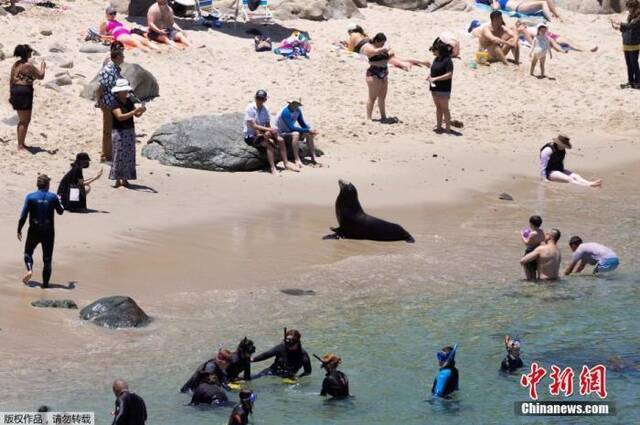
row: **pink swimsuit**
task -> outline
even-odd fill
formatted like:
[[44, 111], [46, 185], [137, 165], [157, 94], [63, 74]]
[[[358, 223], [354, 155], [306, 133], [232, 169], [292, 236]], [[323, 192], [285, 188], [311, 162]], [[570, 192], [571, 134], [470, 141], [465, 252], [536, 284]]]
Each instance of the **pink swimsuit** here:
[[109, 33], [113, 36], [115, 40], [118, 40], [120, 36], [125, 35], [131, 35], [130, 31], [124, 27], [122, 23], [114, 20], [109, 20], [111, 21], [107, 21], [106, 28], [108, 33]]

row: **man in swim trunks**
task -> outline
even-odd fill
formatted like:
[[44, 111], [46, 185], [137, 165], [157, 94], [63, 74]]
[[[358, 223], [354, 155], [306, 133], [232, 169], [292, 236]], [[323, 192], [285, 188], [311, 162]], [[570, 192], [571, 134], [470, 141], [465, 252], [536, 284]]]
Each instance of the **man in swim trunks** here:
[[546, 234], [545, 243], [540, 245], [530, 253], [524, 256], [520, 262], [522, 266], [526, 266], [530, 262], [537, 261], [538, 265], [538, 274], [540, 280], [554, 280], [558, 279], [560, 270], [561, 256], [560, 250], [558, 249], [557, 244], [561, 236], [561, 232], [557, 229], [553, 229], [548, 233]]
[[587, 264], [594, 265], [593, 274], [610, 272], [616, 269], [619, 264], [619, 259], [616, 253], [608, 247], [595, 242], [583, 243], [582, 239], [578, 236], [574, 236], [569, 240], [569, 245], [573, 253], [571, 264], [566, 268], [565, 273], [567, 276], [574, 272], [574, 267], [576, 273], [581, 272]]
[[518, 37], [517, 33], [507, 26], [504, 22], [501, 11], [493, 11], [490, 15], [490, 23], [481, 27], [481, 31], [477, 35], [479, 39], [479, 50], [487, 50], [492, 60], [499, 61], [506, 65], [508, 64], [506, 57], [509, 52], [513, 52], [513, 55], [515, 64], [519, 64], [519, 50]]
[[177, 47], [176, 43], [181, 43], [189, 47], [193, 47], [193, 44], [187, 39], [182, 30], [175, 22], [173, 11], [169, 6], [167, 0], [157, 0], [149, 9], [147, 14], [148, 36], [149, 40]]
[[38, 244], [42, 245], [43, 257], [42, 287], [47, 289], [52, 271], [52, 258], [55, 238], [54, 221], [54, 211], [61, 215], [64, 210], [57, 195], [49, 192], [50, 178], [46, 175], [42, 174], [37, 177], [37, 191], [29, 194], [25, 200], [18, 224], [17, 233], [18, 240], [22, 242], [22, 229], [28, 216], [29, 220], [29, 227], [24, 250], [24, 260], [27, 270], [23, 278], [23, 284], [29, 284], [33, 271], [33, 253]]

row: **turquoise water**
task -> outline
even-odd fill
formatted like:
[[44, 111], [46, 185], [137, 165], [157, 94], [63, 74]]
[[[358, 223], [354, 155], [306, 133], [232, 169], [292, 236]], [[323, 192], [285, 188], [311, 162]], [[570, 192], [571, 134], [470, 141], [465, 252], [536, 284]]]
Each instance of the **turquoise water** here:
[[[50, 365], [21, 383], [25, 371], [9, 371], [13, 390], [1, 392], [0, 410], [32, 409], [46, 403], [58, 410], [94, 410], [100, 423], [109, 423], [113, 400], [109, 384], [114, 377], [123, 375], [147, 402], [151, 424], [225, 424], [230, 409], [198, 409], [184, 406], [189, 398], [176, 392], [198, 363], [217, 349], [219, 340], [231, 345], [245, 335], [254, 339], [260, 351], [279, 341], [284, 326], [301, 329], [305, 348], [311, 353], [335, 352], [343, 358], [342, 370], [349, 375], [353, 399], [341, 402], [324, 401], [318, 394], [323, 376], [314, 361], [314, 374], [294, 386], [283, 385], [277, 378], [266, 378], [250, 383], [258, 395], [254, 417], [255, 424], [509, 424], [514, 423], [603, 424], [640, 423], [640, 325], [635, 317], [639, 299], [640, 267], [633, 256], [639, 253], [637, 208], [640, 196], [631, 183], [618, 176], [610, 177], [620, 191], [608, 193], [569, 188], [525, 192], [513, 205], [487, 198], [479, 210], [465, 212], [463, 221], [436, 224], [427, 217], [415, 217], [411, 228], [419, 243], [387, 254], [357, 255], [333, 265], [317, 267], [278, 283], [278, 287], [302, 286], [316, 289], [317, 296], [295, 297], [279, 294], [277, 289], [228, 292], [184, 293], [152, 308], [160, 312], [150, 329], [123, 332], [123, 342], [103, 347], [98, 341], [94, 352], [80, 353], [66, 364]], [[504, 353], [502, 338], [507, 333], [522, 339], [525, 365], [534, 360], [548, 368], [552, 364], [573, 367], [577, 375], [583, 365], [605, 364], [608, 369], [608, 400], [616, 402], [617, 415], [606, 418], [527, 418], [514, 416], [514, 402], [527, 400], [527, 390], [518, 384], [519, 376], [507, 376], [497, 372]], [[551, 284], [522, 283], [517, 262], [522, 250], [516, 235], [533, 212], [542, 214], [548, 227], [559, 227], [563, 232], [561, 246], [565, 262], [570, 254], [566, 242], [574, 232], [614, 247], [622, 259], [622, 267], [609, 277], [577, 276]], [[430, 403], [428, 396], [437, 367], [434, 354], [441, 346], [459, 343], [457, 363], [461, 376], [460, 391], [452, 401]], [[538, 388], [542, 399], [549, 399], [546, 378]]]

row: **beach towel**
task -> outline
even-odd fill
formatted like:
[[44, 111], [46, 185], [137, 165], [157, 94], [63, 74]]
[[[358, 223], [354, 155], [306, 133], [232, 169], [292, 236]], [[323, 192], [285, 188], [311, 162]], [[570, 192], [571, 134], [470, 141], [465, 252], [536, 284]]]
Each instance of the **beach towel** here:
[[[537, 12], [534, 14], [526, 14], [518, 12], [507, 10], [500, 10], [503, 14], [509, 17], [514, 18], [524, 18], [522, 17], [537, 18], [544, 19], [544, 15], [542, 11]], [[493, 10], [490, 5], [487, 5], [483, 3], [479, 3], [475, 0], [473, 4], [476, 9], [487, 12], [487, 13], [491, 13]]]

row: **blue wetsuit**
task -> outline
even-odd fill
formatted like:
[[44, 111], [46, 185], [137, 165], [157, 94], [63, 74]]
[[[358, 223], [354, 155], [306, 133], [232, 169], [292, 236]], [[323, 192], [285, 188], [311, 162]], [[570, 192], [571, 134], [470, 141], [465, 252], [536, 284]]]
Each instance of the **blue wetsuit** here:
[[52, 268], [51, 266], [55, 235], [54, 226], [54, 211], [61, 215], [64, 211], [57, 195], [44, 189], [41, 189], [27, 195], [20, 217], [18, 225], [18, 233], [20, 233], [29, 216], [29, 226], [24, 253], [24, 260], [28, 270], [32, 272], [33, 264], [33, 252], [38, 244], [42, 244], [43, 256], [43, 286], [48, 286]]
[[458, 383], [459, 379], [458, 369], [454, 367], [446, 367], [441, 369], [434, 380], [432, 390], [432, 394], [436, 397], [440, 397], [445, 398], [449, 397], [452, 392], [459, 389]]

